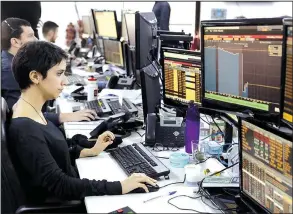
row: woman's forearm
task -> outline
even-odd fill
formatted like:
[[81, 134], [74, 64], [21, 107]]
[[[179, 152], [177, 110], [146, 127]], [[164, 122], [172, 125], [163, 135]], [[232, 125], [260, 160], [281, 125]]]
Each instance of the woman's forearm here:
[[90, 157], [96, 156], [100, 154], [102, 152], [97, 148], [94, 147], [89, 149], [86, 148], [81, 150], [79, 158]]

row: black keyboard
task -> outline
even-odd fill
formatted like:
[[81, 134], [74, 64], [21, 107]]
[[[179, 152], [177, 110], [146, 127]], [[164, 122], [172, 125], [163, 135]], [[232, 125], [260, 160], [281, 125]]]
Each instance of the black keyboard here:
[[144, 173], [150, 177], [155, 178], [157, 178], [161, 176], [167, 176], [170, 172], [170, 170], [158, 159], [145, 147], [140, 143], [135, 144], [122, 147], [119, 147], [110, 151], [110, 153], [122, 168], [129, 176], [133, 173]]

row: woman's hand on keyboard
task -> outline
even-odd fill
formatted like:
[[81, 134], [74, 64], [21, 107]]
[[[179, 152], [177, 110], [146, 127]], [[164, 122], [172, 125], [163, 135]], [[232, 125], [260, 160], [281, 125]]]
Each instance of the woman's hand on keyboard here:
[[108, 131], [106, 131], [100, 135], [99, 136], [97, 140], [95, 145], [92, 148], [93, 152], [94, 150], [95, 155], [99, 155], [102, 151], [104, 151], [107, 146], [113, 143], [114, 138], [115, 140], [115, 136], [112, 132]]
[[69, 122], [89, 121], [90, 121], [94, 120], [98, 118], [97, 113], [93, 110], [88, 109], [84, 109], [84, 110], [77, 111], [72, 113], [61, 113], [59, 117], [59, 119], [60, 123]]
[[130, 192], [135, 189], [139, 188], [143, 188], [146, 192], [150, 192], [145, 184], [145, 183], [149, 184], [153, 186], [156, 186], [156, 183], [157, 181], [149, 177], [142, 173], [133, 173], [132, 175], [123, 181], [121, 181], [122, 190], [122, 194], [125, 194]]

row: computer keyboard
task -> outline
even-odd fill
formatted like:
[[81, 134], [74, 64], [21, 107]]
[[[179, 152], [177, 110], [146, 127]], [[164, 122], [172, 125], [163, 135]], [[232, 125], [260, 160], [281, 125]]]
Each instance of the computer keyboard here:
[[138, 113], [138, 109], [135, 106], [129, 99], [125, 98], [123, 98], [122, 105], [122, 107], [118, 99], [107, 99], [107, 101], [109, 105], [112, 110], [113, 114], [122, 113], [120, 112], [129, 113], [133, 115], [133, 116], [137, 114]]
[[67, 80], [69, 85], [76, 84], [86, 85], [86, 84], [83, 77], [82, 77], [78, 75], [69, 75], [68, 77], [67, 75]]
[[158, 159], [145, 147], [140, 143], [135, 144], [117, 148], [116, 149], [110, 150], [110, 154], [127, 174], [130, 175], [133, 173], [144, 173], [150, 177], [155, 178], [157, 178], [161, 176], [167, 176], [170, 172], [170, 170]]

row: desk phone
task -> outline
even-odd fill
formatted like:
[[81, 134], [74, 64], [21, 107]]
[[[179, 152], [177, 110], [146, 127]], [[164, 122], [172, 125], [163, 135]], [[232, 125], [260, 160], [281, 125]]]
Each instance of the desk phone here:
[[162, 145], [166, 147], [183, 147], [185, 143], [184, 138], [185, 128], [185, 124], [182, 117], [160, 117], [160, 121], [158, 121], [158, 118], [155, 113], [151, 113], [147, 115], [145, 140], [145, 144], [148, 146], [153, 146], [157, 143]]
[[84, 103], [84, 105], [86, 109], [90, 109], [95, 110], [98, 116], [103, 116], [112, 114], [112, 111], [107, 101], [108, 100], [102, 99], [97, 99], [99, 100], [95, 100], [89, 101]]

